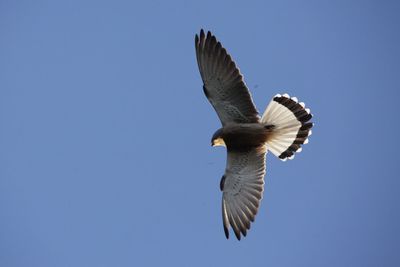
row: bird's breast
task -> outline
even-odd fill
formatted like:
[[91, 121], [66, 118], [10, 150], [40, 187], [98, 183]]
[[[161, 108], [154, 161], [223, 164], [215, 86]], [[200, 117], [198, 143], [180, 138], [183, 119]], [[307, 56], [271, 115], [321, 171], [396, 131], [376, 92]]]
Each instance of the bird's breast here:
[[245, 150], [250, 149], [264, 145], [266, 141], [268, 136], [268, 132], [263, 125], [259, 124], [241, 124], [225, 127], [224, 127], [222, 136], [228, 149], [239, 150]]

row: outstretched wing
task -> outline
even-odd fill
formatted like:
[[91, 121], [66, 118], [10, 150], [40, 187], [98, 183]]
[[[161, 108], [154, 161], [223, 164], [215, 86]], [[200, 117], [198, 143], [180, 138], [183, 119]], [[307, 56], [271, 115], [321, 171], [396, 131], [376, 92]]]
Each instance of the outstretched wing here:
[[242, 233], [245, 237], [250, 227], [250, 223], [253, 222], [258, 210], [262, 196], [264, 185], [264, 179], [266, 167], [265, 159], [266, 147], [264, 146], [245, 152], [228, 151], [226, 172], [221, 181], [221, 190], [223, 191], [222, 208], [223, 225], [226, 237], [229, 238], [229, 229], [231, 225], [238, 240], [240, 240]]
[[204, 92], [216, 111], [223, 125], [231, 122], [240, 123], [251, 123], [259, 122], [260, 118], [251, 97], [250, 93], [243, 80], [243, 78], [231, 57], [222, 46], [209, 31], [205, 37], [204, 31], [201, 29], [200, 36], [196, 35], [195, 40], [195, 44], [197, 60], [201, 76], [204, 84], [203, 88]]

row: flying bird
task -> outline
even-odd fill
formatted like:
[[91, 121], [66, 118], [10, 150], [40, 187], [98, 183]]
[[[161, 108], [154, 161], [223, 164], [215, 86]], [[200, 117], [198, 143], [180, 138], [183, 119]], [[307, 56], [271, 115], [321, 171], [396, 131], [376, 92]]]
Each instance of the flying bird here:
[[264, 188], [264, 177], [266, 173], [266, 152], [270, 152], [284, 161], [293, 158], [296, 152], [300, 152], [303, 144], [308, 143], [308, 138], [311, 134], [313, 123], [309, 122], [312, 117], [309, 109], [295, 97], [291, 97], [287, 94], [277, 94], [272, 98], [261, 118], [254, 104], [249, 90], [245, 84], [242, 75], [231, 57], [216, 38], [209, 30], [206, 35], [202, 29], [199, 35], [195, 35], [195, 47], [198, 65], [203, 84], [203, 91], [215, 110], [222, 124], [222, 128], [218, 129], [214, 134], [211, 141], [211, 146], [224, 146], [227, 150], [227, 160], [225, 172], [220, 181], [220, 188], [223, 193], [222, 200], [222, 213], [223, 225], [226, 238], [229, 238], [229, 230], [231, 226], [237, 239], [241, 240], [241, 235], [245, 236], [258, 211]]

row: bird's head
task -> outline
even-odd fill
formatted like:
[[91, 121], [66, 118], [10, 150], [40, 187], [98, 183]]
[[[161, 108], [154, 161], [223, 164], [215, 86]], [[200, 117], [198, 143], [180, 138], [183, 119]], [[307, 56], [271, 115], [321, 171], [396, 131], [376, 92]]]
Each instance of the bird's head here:
[[226, 147], [226, 145], [223, 138], [222, 137], [222, 129], [220, 129], [216, 131], [213, 136], [211, 142], [211, 144], [213, 147], [218, 146], [222, 146]]

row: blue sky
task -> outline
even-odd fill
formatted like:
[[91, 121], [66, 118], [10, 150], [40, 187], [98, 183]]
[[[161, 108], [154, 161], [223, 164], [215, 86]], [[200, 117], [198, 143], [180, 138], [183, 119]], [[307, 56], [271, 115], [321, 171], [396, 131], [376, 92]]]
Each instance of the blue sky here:
[[[323, 266], [399, 266], [400, 222], [398, 104], [400, 85], [400, 5], [394, 1], [145, 1], [3, 1], [0, 7], [0, 266]], [[293, 161], [282, 162], [269, 153], [264, 197], [259, 213], [247, 237], [241, 241], [225, 239], [221, 219], [221, 195], [218, 182], [224, 171], [226, 153], [223, 148], [210, 148], [210, 137], [221, 124], [204, 95], [194, 52], [194, 36], [201, 28], [211, 30], [228, 50], [238, 65], [261, 113], [274, 94], [287, 92], [305, 102], [314, 115], [315, 126], [309, 143]]]

